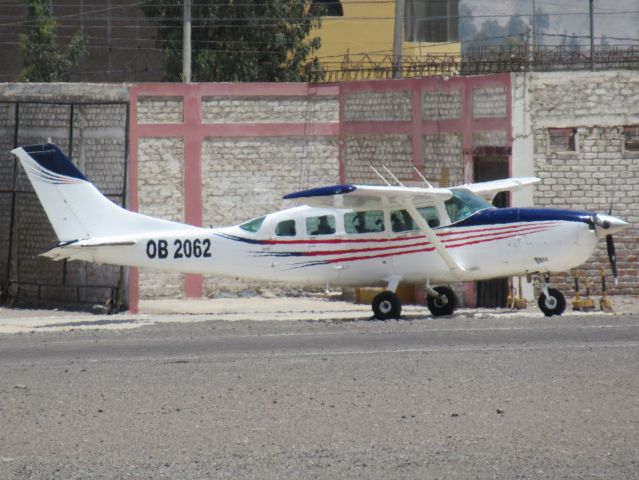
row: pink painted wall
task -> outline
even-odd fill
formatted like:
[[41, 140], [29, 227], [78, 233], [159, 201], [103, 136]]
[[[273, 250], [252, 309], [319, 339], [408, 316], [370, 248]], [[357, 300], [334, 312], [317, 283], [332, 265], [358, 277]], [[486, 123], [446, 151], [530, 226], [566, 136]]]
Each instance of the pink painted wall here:
[[[188, 84], [146, 83], [133, 85], [130, 89], [130, 127], [129, 208], [138, 210], [138, 141], [150, 137], [181, 137], [184, 141], [184, 217], [187, 224], [202, 225], [202, 204], [201, 145], [204, 138], [213, 137], [335, 136], [339, 138], [339, 152], [340, 178], [344, 181], [344, 139], [350, 135], [370, 135], [395, 133], [408, 135], [412, 139], [413, 165], [419, 168], [424, 164], [422, 143], [424, 135], [435, 133], [461, 133], [463, 140], [464, 176], [466, 181], [473, 181], [473, 135], [483, 131], [503, 131], [511, 146], [511, 90], [509, 74], [473, 77], [432, 77], [420, 79], [350, 82], [328, 85], [286, 84], [267, 83], [261, 84]], [[207, 124], [202, 122], [201, 105], [203, 97], [294, 97], [327, 96], [339, 97], [339, 122], [224, 124]], [[388, 92], [395, 90], [412, 92], [412, 112], [410, 121], [345, 121], [345, 99], [348, 94], [371, 92]], [[171, 124], [143, 124], [138, 121], [138, 100], [145, 97], [178, 97], [183, 99], [183, 122]], [[447, 120], [424, 120], [422, 113], [422, 93], [429, 90], [445, 91], [449, 90], [462, 91], [462, 113], [459, 118]], [[473, 111], [473, 91], [478, 88], [503, 88], [508, 92], [506, 114], [503, 118], [475, 118]], [[184, 292], [188, 298], [202, 297], [203, 284], [201, 275], [189, 275], [184, 276]], [[139, 277], [137, 269], [130, 269], [129, 302], [131, 311], [137, 311], [139, 298]], [[466, 303], [472, 305], [474, 293], [472, 285], [467, 288]]]

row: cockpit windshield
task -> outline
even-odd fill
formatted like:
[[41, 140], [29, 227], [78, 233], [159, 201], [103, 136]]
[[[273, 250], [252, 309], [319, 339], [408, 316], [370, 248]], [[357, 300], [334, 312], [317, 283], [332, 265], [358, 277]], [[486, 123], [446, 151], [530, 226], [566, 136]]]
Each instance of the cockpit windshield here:
[[453, 196], [449, 199], [445, 201], [445, 206], [450, 219], [451, 223], [456, 223], [465, 219], [478, 211], [493, 207], [492, 204], [480, 197], [470, 192], [462, 190], [453, 190]]
[[238, 226], [241, 228], [249, 232], [256, 233], [260, 228], [266, 217], [262, 216], [248, 221]]

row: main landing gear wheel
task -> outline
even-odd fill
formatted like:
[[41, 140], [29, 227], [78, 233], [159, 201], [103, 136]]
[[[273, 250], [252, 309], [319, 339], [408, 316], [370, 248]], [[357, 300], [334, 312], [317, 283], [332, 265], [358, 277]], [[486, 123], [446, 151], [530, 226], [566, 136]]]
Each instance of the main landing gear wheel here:
[[538, 299], [538, 306], [547, 317], [555, 315], [561, 315], [565, 311], [566, 305], [566, 301], [564, 296], [557, 288], [547, 288], [548, 296], [542, 292]]
[[444, 286], [434, 287], [433, 290], [437, 292], [438, 296], [427, 296], [427, 306], [433, 316], [447, 316], [452, 315], [457, 306], [457, 297], [453, 290], [449, 287]]
[[401, 304], [398, 295], [391, 291], [385, 291], [375, 296], [372, 302], [372, 307], [374, 314], [374, 318], [381, 320], [394, 319], [399, 318], [401, 314]]

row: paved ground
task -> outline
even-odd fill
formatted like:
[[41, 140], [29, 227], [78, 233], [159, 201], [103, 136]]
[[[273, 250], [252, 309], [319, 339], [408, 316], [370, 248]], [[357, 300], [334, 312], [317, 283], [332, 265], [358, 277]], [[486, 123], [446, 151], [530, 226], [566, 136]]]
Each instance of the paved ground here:
[[[317, 296], [318, 297], [238, 298], [196, 300], [166, 300], [140, 301], [140, 314], [126, 313], [111, 315], [51, 310], [8, 309], [0, 307], [0, 334], [39, 331], [52, 331], [86, 329], [127, 329], [169, 322], [194, 322], [212, 320], [238, 321], [242, 320], [261, 321], [293, 321], [306, 320], [347, 321], [369, 319], [372, 314], [370, 306], [341, 301], [337, 297]], [[459, 309], [455, 316], [467, 318], [478, 318], [494, 316], [506, 318], [510, 316], [538, 317], [543, 315], [535, 304], [530, 304], [527, 309], [518, 311], [502, 309]], [[639, 298], [627, 296], [612, 297], [615, 314], [639, 313]], [[403, 308], [403, 318], [415, 320], [431, 318], [426, 307], [406, 304]], [[564, 316], [582, 315], [582, 312], [572, 312], [569, 307]], [[586, 315], [602, 315], [601, 311], [592, 311]]]
[[[451, 318], [432, 319], [421, 310], [409, 308], [404, 321], [370, 322], [368, 307], [305, 299], [272, 302], [227, 301], [217, 313], [119, 315], [111, 317], [51, 312], [0, 312], [1, 323], [12, 323], [19, 333], [0, 336], [0, 479], [92, 480], [103, 479], [186, 479], [391, 478], [406, 479], [465, 478], [639, 479], [639, 315], [572, 314], [549, 320], [539, 313], [462, 312]], [[245, 320], [242, 316], [255, 317], [258, 304], [260, 321]], [[329, 315], [328, 320], [310, 321], [316, 315]], [[306, 313], [291, 312], [292, 304]], [[123, 329], [135, 324], [146, 328]]]

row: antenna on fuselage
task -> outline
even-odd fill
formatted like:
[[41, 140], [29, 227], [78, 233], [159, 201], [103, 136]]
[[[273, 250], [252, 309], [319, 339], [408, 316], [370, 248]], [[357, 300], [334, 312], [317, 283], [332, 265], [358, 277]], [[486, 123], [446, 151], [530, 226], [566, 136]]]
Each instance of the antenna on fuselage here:
[[393, 174], [386, 166], [382, 164], [382, 166], [391, 177], [394, 180], [399, 184], [397, 185], [404, 187], [403, 183], [396, 178]]
[[434, 189], [434, 188], [422, 174], [417, 167], [413, 166], [414, 169], [417, 174], [428, 188], [430, 189]]
[[391, 185], [381, 173], [371, 164], [369, 164], [369, 167], [373, 170], [375, 174], [381, 178], [383, 182], [385, 182], [387, 186], [391, 186]]

